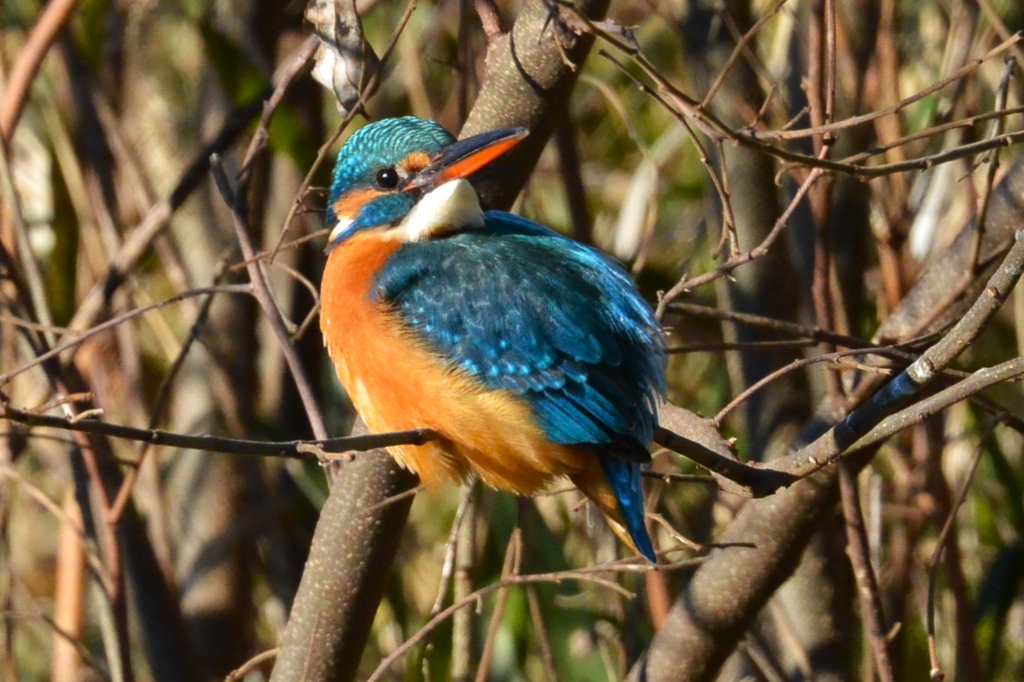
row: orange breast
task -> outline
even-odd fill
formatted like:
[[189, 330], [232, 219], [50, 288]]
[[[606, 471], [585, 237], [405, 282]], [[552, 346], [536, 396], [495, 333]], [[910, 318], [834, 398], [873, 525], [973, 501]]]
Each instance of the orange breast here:
[[321, 325], [327, 347], [341, 381], [371, 431], [382, 432], [426, 427], [435, 430], [443, 438], [421, 446], [397, 446], [389, 449], [399, 462], [418, 473], [425, 484], [464, 479], [472, 468], [492, 487], [530, 495], [545, 488], [558, 476], [577, 476], [596, 467], [596, 457], [582, 448], [551, 443], [545, 437], [528, 406], [512, 392], [489, 390], [468, 373], [445, 365], [444, 360], [385, 306], [370, 299], [375, 274], [401, 244], [384, 238], [380, 232], [369, 231], [352, 236], [332, 251], [323, 277]]

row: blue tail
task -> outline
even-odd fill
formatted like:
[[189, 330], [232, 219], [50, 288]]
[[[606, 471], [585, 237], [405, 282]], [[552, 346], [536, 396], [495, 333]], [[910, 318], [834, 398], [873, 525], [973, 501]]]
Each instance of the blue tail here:
[[656, 553], [644, 521], [644, 503], [640, 464], [605, 453], [598, 453], [599, 461], [617, 499], [622, 517], [630, 536], [639, 552], [652, 563], [657, 563]]

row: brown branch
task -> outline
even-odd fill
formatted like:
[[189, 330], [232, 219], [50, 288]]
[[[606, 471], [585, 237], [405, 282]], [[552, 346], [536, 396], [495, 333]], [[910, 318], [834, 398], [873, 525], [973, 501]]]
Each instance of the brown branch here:
[[501, 18], [500, 12], [492, 0], [474, 0], [474, 6], [479, 17], [488, 43], [488, 45], [505, 33]]
[[[544, 621], [539, 599], [534, 588], [529, 586], [525, 589], [527, 596], [529, 609], [534, 631], [533, 639], [540, 650], [540, 656], [544, 671], [543, 682], [557, 682], [559, 678], [556, 669], [548, 631]], [[659, 574], [647, 574], [651, 575], [661, 575]]]
[[[0, 194], [10, 210], [24, 255], [25, 274], [17, 265], [0, 239], [0, 262], [8, 272], [6, 276], [14, 286], [13, 298], [5, 286], [1, 292], [9, 309], [31, 322], [49, 321], [49, 309], [41, 286], [40, 272], [34, 254], [29, 253], [25, 242], [24, 223], [14, 185], [6, 145], [0, 142]], [[96, 523], [91, 527], [96, 533], [95, 539], [102, 548], [108, 582], [103, 585], [110, 617], [100, 622], [109, 661], [124, 682], [133, 682], [134, 676], [130, 654], [130, 641], [122, 548], [114, 528], [104, 523], [101, 531]], [[84, 498], [88, 495], [94, 499], [101, 518], [108, 509], [113, 486], [107, 486], [107, 477], [116, 477], [118, 473], [114, 465], [112, 453], [101, 442], [94, 445], [80, 433], [75, 436], [76, 449], [72, 456], [72, 464], [76, 469], [75, 485], [77, 494]], [[85, 383], [73, 368], [62, 368], [56, 361], [42, 364], [51, 387], [61, 394], [86, 393]], [[35, 334], [25, 327], [18, 329], [36, 356], [48, 350], [49, 342], [45, 334]], [[67, 418], [78, 418], [68, 401], [59, 404]]]
[[[526, 182], [549, 138], [582, 69], [578, 68], [592, 47], [594, 36], [574, 34], [548, 2], [531, 0], [523, 4], [510, 31], [493, 39], [489, 45], [485, 80], [465, 124], [459, 134], [463, 137], [503, 127], [528, 127], [531, 134], [507, 154], [475, 175], [474, 183], [488, 207], [505, 208], [510, 206]], [[601, 18], [607, 10], [608, 0], [581, 0], [575, 10], [587, 16]]]
[[738, 145], [767, 154], [796, 165], [869, 179], [910, 170], [920, 170], [992, 149], [1024, 142], [1024, 133], [1009, 134], [962, 146], [923, 158], [871, 167], [847, 164], [791, 151], [765, 141], [771, 139], [789, 140], [829, 134], [890, 115], [968, 75], [982, 64], [1004, 52], [1020, 41], [1024, 34], [1018, 33], [980, 57], [971, 61], [948, 78], [941, 80], [888, 108], [837, 122], [798, 130], [773, 131], [733, 130], [690, 97], [671, 84], [644, 56], [635, 42], [622, 37], [627, 31], [621, 27], [618, 35], [609, 31], [604, 23], [600, 26], [580, 15], [570, 6], [562, 5], [571, 13], [578, 30], [600, 36], [630, 56], [646, 75], [654, 81], [661, 94], [641, 83], [641, 88], [660, 103], [678, 120], [689, 119], [706, 135], [715, 140], [726, 139]]
[[[886, 391], [906, 391], [908, 382], [915, 392], [928, 384], [973, 342], [1009, 295], [1024, 270], [1024, 231], [1018, 231], [1015, 243], [970, 309], [946, 335], [921, 355], [908, 369], [887, 385]], [[896, 405], [886, 405], [884, 400], [876, 400], [859, 408], [813, 443], [793, 454], [772, 463], [772, 468], [803, 476], [826, 465], [848, 449], [852, 442], [877, 425], [885, 416], [884, 411], [893, 409]], [[978, 376], [987, 369], [973, 375]]]
[[432, 608], [429, 614], [430, 617], [436, 616], [443, 607], [453, 573], [456, 556], [456, 550], [462, 526], [471, 507], [476, 506], [477, 482], [472, 482], [465, 488], [444, 548], [440, 579], [437, 594]]
[[[663, 427], [669, 421], [665, 416], [686, 413], [675, 406], [666, 406], [661, 418], [662, 426], [656, 431], [655, 442], [688, 458], [720, 476], [720, 484], [729, 492], [758, 496], [770, 494], [812, 474], [840, 456], [847, 457], [871, 448], [890, 436], [986, 388], [1024, 375], [1024, 358], [1017, 358], [997, 366], [977, 371], [965, 379], [893, 415], [878, 421], [874, 428], [854, 442], [842, 443], [842, 437], [836, 438], [837, 426], [810, 445], [789, 456], [763, 466], [757, 466], [741, 463], [732, 456], [727, 446], [724, 452], [702, 443], [709, 442], [706, 433], [694, 439], [681, 436], [674, 431], [686, 432], [701, 420], [694, 416], [681, 427], [673, 423], [674, 432]], [[957, 344], [968, 345], [994, 311], [985, 299], [991, 295], [984, 295], [977, 306], [980, 310], [964, 317], [964, 329], [955, 329], [912, 365], [931, 365], [931, 373], [939, 371], [956, 355]], [[1014, 278], [1014, 267], [1012, 263], [1002, 268], [993, 279], [999, 279], [1003, 285]], [[774, 477], [769, 471], [786, 474], [779, 478]], [[951, 337], [958, 341], [946, 343]]]
[[985, 451], [985, 446], [999, 421], [992, 421], [982, 436], [972, 459], [971, 464], [958, 496], [944, 524], [929, 562], [926, 613], [926, 623], [928, 638], [928, 647], [931, 667], [929, 675], [931, 682], [942, 682], [945, 677], [938, 659], [935, 642], [935, 610], [934, 597], [938, 566], [946, 542], [955, 524], [957, 513], [965, 500], [978, 466]]
[[[150, 413], [148, 428], [155, 429], [160, 422], [171, 395], [171, 389], [188, 356], [191, 349], [198, 338], [207, 321], [215, 297], [210, 293], [202, 300], [199, 310], [177, 355], [162, 380], [156, 394]], [[129, 501], [131, 493], [135, 486], [147, 456], [151, 449], [148, 444], [143, 444], [140, 449], [134, 465], [128, 470], [110, 510], [110, 517], [115, 522], [120, 518]], [[218, 262], [213, 279], [215, 285], [224, 274], [227, 261], [226, 255]]]
[[737, 42], [733, 50], [720, 70], [718, 75], [708, 90], [700, 104], [701, 108], [707, 108], [717, 92], [723, 84], [733, 65], [765, 24], [779, 12], [788, 0], [778, 0], [775, 5], [769, 8], [758, 20]]
[[757, 496], [769, 493], [794, 482], [795, 478], [786, 474], [779, 476], [768, 474], [758, 466], [742, 463], [737, 459], [730, 443], [723, 438], [713, 422], [669, 403], [663, 403], [659, 410], [659, 426], [656, 430], [654, 439], [657, 444], [680, 454], [712, 472], [722, 489], [727, 492], [744, 496]]
[[[663, 631], [657, 635], [643, 660], [632, 672], [630, 679], [657, 682], [667, 680], [714, 679], [721, 664], [743, 636], [768, 599], [788, 576], [814, 531], [820, 528], [822, 519], [834, 509], [836, 485], [836, 467], [829, 467], [770, 497], [747, 501], [741, 511], [721, 536], [723, 540], [745, 540], [755, 544], [749, 551], [729, 557], [712, 553], [691, 580], [685, 592], [677, 601]], [[895, 331], [903, 328], [902, 318], [917, 319], [944, 295], [943, 278], [948, 289], [950, 263], [948, 258], [939, 272], [939, 285], [922, 291], [921, 300], [892, 316], [882, 331], [886, 338], [906, 338]], [[997, 214], [1001, 223], [1019, 223], [1019, 192], [1013, 191]], [[816, 416], [820, 423], [828, 424], [843, 416], [842, 405], [825, 404]], [[985, 380], [961, 387], [960, 396], [1005, 378], [1013, 372], [998, 377], [986, 372]], [[954, 266], [961, 266], [963, 245], [949, 252], [959, 254]], [[871, 454], [870, 449], [859, 458], [866, 461]], [[933, 402], [928, 411], [942, 408]], [[999, 231], [1012, 229], [999, 224]], [[948, 394], [948, 402], [959, 398]]]
[[890, 151], [914, 142], [928, 139], [952, 130], [970, 128], [979, 123], [1000, 119], [1004, 119], [1012, 115], [1024, 114], [1024, 107], [1009, 107], [995, 111], [978, 114], [933, 126], [911, 134], [905, 135], [885, 144], [875, 146], [868, 150], [845, 157], [839, 160], [840, 163], [849, 164], [855, 164], [874, 157], [883, 155]]
[[158, 446], [172, 447], [230, 454], [297, 459], [309, 459], [317, 450], [327, 453], [343, 453], [353, 451], [363, 451], [403, 444], [421, 445], [437, 438], [436, 434], [427, 429], [379, 434], [323, 439], [308, 441], [299, 440], [275, 442], [267, 441], [252, 441], [205, 435], [198, 436], [153, 429], [143, 429], [89, 419], [75, 420], [71, 418], [40, 415], [0, 404], [0, 418], [32, 427], [54, 428], [67, 431], [96, 434]]
[[[673, 303], [668, 306], [669, 311], [694, 316], [703, 317], [753, 326], [769, 331], [849, 348], [879, 348], [878, 345], [864, 339], [840, 334], [819, 328], [753, 314], [698, 305], [682, 303]], [[897, 348], [910, 346], [913, 342], [890, 347]]]
[[249, 673], [265, 663], [275, 659], [279, 652], [278, 648], [274, 648], [255, 655], [241, 666], [230, 673], [226, 676], [224, 682], [237, 682], [244, 679]]
[[417, 477], [399, 468], [387, 451], [374, 450], [370, 456], [362, 456], [342, 465], [341, 473], [333, 481], [331, 492], [320, 514], [308, 559], [280, 646], [280, 651], [271, 677], [272, 681], [339, 682], [355, 679], [358, 667], [351, 662], [361, 658], [380, 599], [388, 583], [394, 559], [413, 498], [402, 494], [416, 486]]
[[[483, 649], [480, 656], [475, 682], [486, 682], [490, 667], [491, 660], [493, 656], [496, 639], [507, 601], [509, 590], [505, 588], [499, 590], [491, 616]], [[523, 547], [522, 542], [522, 528], [517, 525], [510, 538], [506, 551], [502, 573], [502, 580], [518, 576], [520, 571]], [[455, 617], [463, 611], [456, 612]]]
[[[464, 506], [461, 510], [462, 514], [456, 539], [452, 585], [453, 602], [459, 600], [472, 592], [472, 570], [476, 555], [476, 529], [478, 521], [480, 488], [480, 480], [474, 480], [467, 489]], [[454, 615], [452, 625], [452, 641], [451, 670], [452, 682], [469, 682], [472, 670], [473, 650], [474, 614], [463, 609]]]
[[[705, 109], [701, 104], [672, 85], [646, 58], [628, 30], [608, 22], [598, 24], [581, 14], [571, 5], [564, 3], [559, 5], [570, 14], [577, 29], [600, 37], [631, 57], [646, 75], [651, 78], [670, 100], [678, 106], [678, 112], [693, 120], [704, 133], [713, 138], [723, 137], [733, 142], [771, 153], [782, 149], [772, 146], [759, 144], [767, 139], [790, 140], [832, 134], [844, 129], [868, 123], [893, 114], [967, 76], [983, 64], [1012, 48], [1015, 44], [1024, 38], [1024, 33], [1018, 32], [983, 55], [970, 61], [947, 78], [943, 79], [887, 108], [824, 125], [792, 130], [768, 131], [745, 131], [741, 133], [734, 131]], [[806, 161], [813, 164], [815, 158], [798, 154]]]
[[141, 223], [132, 230], [109, 265], [107, 271], [100, 281], [88, 292], [79, 305], [68, 327], [72, 331], [86, 329], [95, 325], [114, 294], [124, 281], [126, 275], [134, 269], [157, 237], [167, 228], [173, 215], [207, 175], [211, 155], [223, 152], [232, 144], [261, 110], [262, 101], [261, 97], [229, 115], [214, 139], [201, 150], [181, 175], [173, 190], [165, 197], [152, 206]]
[[796, 340], [758, 341], [723, 342], [700, 344], [694, 344], [678, 347], [670, 347], [665, 349], [666, 354], [677, 355], [694, 353], [735, 351], [754, 352], [773, 352], [788, 349], [797, 350], [816, 346], [825, 342], [808, 339], [800, 339]]
[[[995, 182], [995, 177], [999, 167], [999, 148], [992, 151], [988, 164], [984, 189], [976, 223], [976, 228], [970, 254], [970, 266], [969, 275], [977, 275], [981, 268], [981, 249], [985, 232], [985, 226]], [[1014, 56], [1010, 55], [1006, 59], [1003, 73], [997, 90], [995, 106], [996, 111], [1005, 110], [1007, 102], [1009, 84], [1016, 64]], [[993, 123], [992, 137], [998, 137], [1003, 134], [1005, 123], [1005, 118], [997, 118]]]
[[713, 549], [689, 581], [686, 591], [676, 600], [663, 627], [655, 637], [645, 655], [626, 678], [632, 682], [651, 681], [714, 679], [716, 671], [752, 623], [754, 616], [791, 572], [812, 532], [824, 514], [832, 512], [835, 490], [828, 472], [819, 473], [763, 499], [747, 501], [736, 517], [718, 538], [718, 542], [737, 546]]
[[[89, 338], [119, 325], [147, 312], [194, 297], [222, 293], [237, 293], [252, 294], [251, 285], [239, 284], [195, 288], [160, 301], [128, 311], [79, 333], [69, 332], [65, 336], [73, 333], [74, 337], [38, 355], [31, 361], [6, 374], [0, 374], [0, 385], [7, 383], [13, 378], [30, 369], [42, 365], [66, 351], [75, 348]], [[28, 329], [34, 325], [26, 325]]]
[[238, 181], [243, 193], [248, 184], [252, 163], [258, 153], [264, 149], [269, 138], [269, 127], [273, 114], [284, 98], [291, 84], [311, 67], [313, 58], [319, 45], [319, 39], [314, 35], [310, 35], [276, 70], [273, 77], [274, 89], [263, 105], [259, 123], [242, 160]]
[[751, 136], [764, 139], [790, 140], [835, 133], [841, 130], [868, 123], [886, 116], [892, 115], [964, 78], [986, 62], [991, 60], [1010, 49], [1024, 38], [1024, 34], [1018, 31], [982, 56], [971, 60], [951, 75], [934, 83], [926, 88], [904, 98], [892, 106], [822, 126], [794, 130], [776, 131], [750, 131]]
[[693, 483], [705, 485], [718, 485], [715, 477], [707, 475], [695, 474], [683, 474], [671, 472], [644, 471], [640, 472], [642, 477], [660, 480], [666, 483]]
[[869, 450], [893, 435], [953, 405], [968, 399], [986, 389], [1024, 375], [1024, 358], [1016, 358], [1001, 364], [976, 371], [967, 378], [886, 418], [867, 434], [849, 447], [843, 454], [846, 457]]
[[567, 109], [556, 124], [555, 139], [558, 152], [559, 170], [570, 214], [572, 226], [571, 236], [577, 241], [586, 244], [593, 244], [592, 221], [587, 202], [587, 194], [582, 175], [582, 169], [576, 137], [576, 127], [571, 118], [571, 112]]
[[4, 611], [4, 620], [13, 619], [37, 619], [47, 625], [55, 635], [72, 646], [82, 660], [93, 672], [98, 680], [107, 680], [108, 671], [92, 655], [88, 648], [82, 640], [58, 625], [56, 621], [45, 613], [25, 613], [14, 611]]
[[656, 311], [656, 318], [662, 319], [667, 305], [683, 294], [688, 293], [715, 280], [728, 275], [735, 269], [767, 254], [772, 245], [779, 236], [803, 198], [824, 172], [814, 168], [808, 175], [785, 210], [762, 242], [749, 252], [730, 257], [728, 261], [712, 271], [691, 279], [684, 277], [667, 292], [660, 296]]
[[727, 415], [757, 392], [786, 374], [804, 367], [825, 362], [832, 363], [840, 361], [843, 357], [861, 355], [865, 352], [863, 350], [854, 350], [840, 351], [807, 358], [801, 358], [793, 361], [786, 365], [771, 372], [747, 387], [719, 410], [712, 420], [716, 425], [721, 425]]
[[312, 430], [317, 439], [326, 439], [328, 434], [316, 397], [285, 324], [284, 319], [274, 300], [260, 265], [255, 258], [256, 251], [253, 245], [248, 224], [244, 195], [238, 193], [232, 188], [218, 156], [214, 154], [211, 158], [211, 168], [215, 182], [225, 202], [231, 210], [232, 220], [243, 257], [249, 263], [247, 267], [253, 292], [278, 340], [280, 348], [288, 366], [305, 409]]
[[843, 514], [846, 524], [847, 550], [857, 585], [862, 617], [866, 624], [869, 644], [881, 682], [894, 682], [894, 674], [888, 651], [887, 633], [877, 579], [870, 560], [870, 552], [856, 482], [857, 469], [847, 462], [841, 462], [838, 468]]
[[46, 5], [41, 17], [30, 33], [26, 42], [19, 53], [6, 84], [0, 103], [0, 143], [5, 145], [10, 142], [23, 110], [33, 81], [45, 57], [60, 31], [70, 19], [72, 12], [77, 4], [77, 0], [55, 0]]
[[85, 556], [92, 572], [105, 591], [109, 592], [113, 591], [112, 577], [106, 569], [93, 544], [78, 520], [74, 519], [35, 485], [23, 478], [13, 467], [8, 464], [0, 462], [0, 476], [10, 480], [22, 489], [30, 497], [51, 514], [63, 527], [71, 530], [78, 541]]

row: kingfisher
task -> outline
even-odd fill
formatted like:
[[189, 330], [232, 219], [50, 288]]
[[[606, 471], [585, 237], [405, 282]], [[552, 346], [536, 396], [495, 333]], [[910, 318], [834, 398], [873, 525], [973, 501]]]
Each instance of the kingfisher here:
[[524, 129], [494, 130], [458, 141], [436, 122], [404, 116], [370, 123], [351, 135], [338, 154], [325, 217], [330, 233], [321, 291], [321, 330], [341, 383], [372, 432], [430, 428], [439, 438], [425, 444], [391, 446], [389, 450], [401, 465], [417, 473], [427, 488], [446, 481], [465, 482], [475, 472], [490, 487], [530, 496], [567, 477], [597, 507], [623, 542], [654, 564], [658, 558], [645, 525], [641, 465], [649, 462], [658, 404], [664, 397], [665, 342], [655, 316], [623, 267], [608, 256], [537, 223], [504, 211], [485, 210], [467, 177], [511, 149], [529, 133]]

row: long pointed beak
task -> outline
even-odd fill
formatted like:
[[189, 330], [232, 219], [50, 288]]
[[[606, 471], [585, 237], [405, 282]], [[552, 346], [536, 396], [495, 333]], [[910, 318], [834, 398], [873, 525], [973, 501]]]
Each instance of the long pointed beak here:
[[491, 131], [460, 140], [444, 148], [426, 168], [422, 169], [405, 189], [427, 189], [439, 186], [448, 181], [468, 176], [490, 163], [511, 149], [529, 134], [529, 130], [524, 128], [516, 128]]

